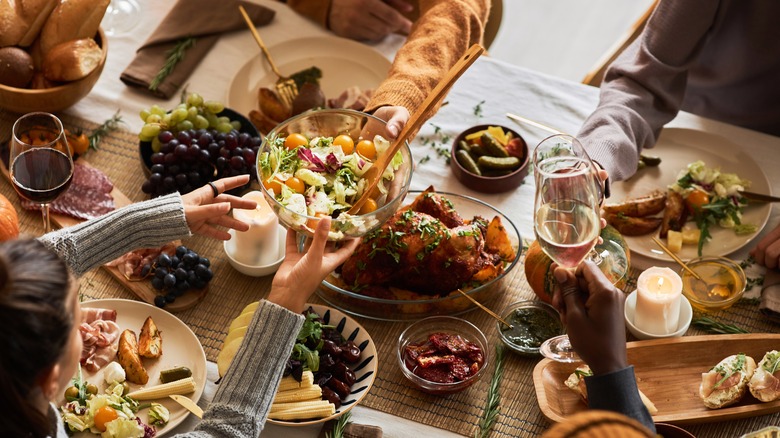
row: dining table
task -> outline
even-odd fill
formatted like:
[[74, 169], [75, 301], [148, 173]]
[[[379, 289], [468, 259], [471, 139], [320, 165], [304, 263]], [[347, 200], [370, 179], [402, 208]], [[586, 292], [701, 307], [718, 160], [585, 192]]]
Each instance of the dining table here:
[[[526, 243], [533, 240], [534, 182], [530, 175], [514, 190], [491, 194], [474, 191], [456, 180], [450, 170], [449, 147], [458, 133], [474, 125], [506, 125], [519, 133], [531, 148], [549, 134], [533, 126], [513, 124], [506, 116], [507, 111], [574, 134], [598, 104], [599, 89], [507, 63], [487, 56], [482, 56], [455, 84], [439, 110], [410, 142], [415, 166], [410, 189], [423, 190], [432, 185], [439, 191], [474, 197], [499, 209], [514, 223]], [[124, 85], [119, 78], [139, 47], [154, 30], [175, 2], [139, 0], [142, 18], [133, 30], [108, 37], [108, 59], [99, 81], [86, 97], [61, 113], [66, 121], [79, 121], [93, 127], [120, 111], [124, 122], [120, 129], [124, 140], [110, 160], [134, 173], [133, 182], [113, 181], [133, 202], [147, 199], [136, 182], [144, 179], [134, 136], [143, 125], [138, 112], [155, 104], [170, 109], [179, 101], [178, 95], [167, 101]], [[370, 395], [351, 410], [353, 422], [379, 426], [387, 437], [430, 436], [442, 437], [474, 435], [493, 369], [468, 391], [468, 407], [463, 396], [430, 396], [418, 392], [404, 379], [393, 359], [381, 363]], [[551, 426], [537, 405], [531, 373], [539, 358], [522, 357], [507, 351], [498, 420], [489, 437], [538, 436]], [[187, 90], [198, 92], [207, 99], [226, 100], [233, 77], [250, 58], [262, 56], [250, 32], [244, 29], [224, 34], [188, 78]], [[780, 187], [780, 138], [682, 112], [664, 129], [683, 129], [717, 135], [747, 150], [765, 173], [771, 187]], [[228, 279], [239, 279], [253, 289], [232, 305], [205, 300], [183, 313], [182, 320], [195, 327], [214, 318], [214, 310], [237, 316], [245, 303], [263, 298], [270, 288], [270, 278], [253, 279], [234, 272], [223, 277], [220, 272], [232, 270], [217, 250], [205, 255], [220, 263], [210, 288], [229, 287]], [[330, 32], [297, 15], [282, 2], [256, 1], [277, 12], [272, 22], [258, 30], [269, 47], [298, 38], [331, 36]], [[776, 413], [737, 420], [683, 425], [695, 435], [711, 437], [733, 437], [780, 422], [780, 414]], [[215, 359], [227, 330], [227, 325], [221, 330], [194, 329], [209, 356], [206, 387], [198, 404], [206, 409], [219, 385]], [[101, 269], [82, 277], [81, 293], [87, 297], [136, 298]], [[757, 306], [744, 304], [716, 315], [726, 322], [743, 322], [752, 331], [777, 332], [779, 327], [759, 317]], [[522, 266], [517, 266], [502, 291], [505, 303], [536, 298], [525, 280]], [[409, 322], [381, 322], [355, 316], [376, 339], [393, 340]], [[317, 437], [322, 426], [289, 427], [267, 424], [261, 437]], [[742, 261], [758, 239], [780, 224], [780, 213], [773, 206], [769, 219], [753, 241], [728, 256]], [[395, 35], [366, 45], [391, 60], [405, 38]], [[476, 309], [460, 316], [478, 325], [497, 344], [495, 322]], [[636, 272], [651, 266], [675, 266], [669, 262], [632, 253], [632, 269]], [[193, 430], [199, 420], [191, 415], [172, 431], [176, 433]], [[99, 167], [99, 155], [109, 153], [99, 150], [88, 153], [86, 159]], [[36, 212], [19, 211], [29, 224], [40, 222]], [[16, 196], [8, 182], [2, 183], [5, 196]], [[380, 353], [394, 352], [394, 345], [378, 347]], [[32, 225], [22, 231], [31, 234], [42, 232]], [[686, 335], [691, 336], [704, 333], [692, 327]], [[760, 291], [751, 289], [754, 299]]]

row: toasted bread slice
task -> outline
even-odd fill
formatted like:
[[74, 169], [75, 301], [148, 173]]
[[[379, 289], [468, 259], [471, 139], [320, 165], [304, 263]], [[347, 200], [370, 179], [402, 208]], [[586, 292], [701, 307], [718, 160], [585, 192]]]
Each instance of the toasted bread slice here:
[[748, 387], [748, 383], [756, 368], [756, 364], [753, 358], [742, 353], [728, 356], [706, 373], [702, 373], [702, 380], [699, 390], [699, 394], [705, 406], [712, 409], [718, 409], [738, 402], [746, 394]]
[[159, 358], [162, 354], [162, 338], [161, 334], [151, 317], [147, 317], [141, 330], [138, 347], [138, 352], [140, 356], [147, 358]]
[[138, 353], [138, 347], [136, 339], [136, 334], [131, 330], [127, 329], [122, 332], [119, 341], [119, 346], [117, 354], [117, 360], [125, 371], [129, 382], [137, 384], [146, 384], [149, 378], [148, 374], [142, 363], [141, 359]]
[[767, 352], [759, 363], [748, 384], [749, 390], [754, 397], [763, 402], [768, 402], [780, 399], [780, 352], [775, 350]]
[[[588, 403], [587, 390], [584, 377], [594, 375], [588, 365], [581, 365], [570, 375], [564, 383], [568, 388], [579, 394], [585, 403]], [[642, 391], [638, 389], [638, 393], [641, 400], [651, 415], [657, 414], [658, 410], [654, 404]]]

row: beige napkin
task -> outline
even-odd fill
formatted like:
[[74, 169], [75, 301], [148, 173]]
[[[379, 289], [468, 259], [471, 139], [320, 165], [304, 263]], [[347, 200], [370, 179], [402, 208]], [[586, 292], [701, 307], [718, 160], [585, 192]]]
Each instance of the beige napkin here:
[[[238, 4], [243, 4], [255, 25], [260, 26], [270, 23], [276, 12], [262, 6], [235, 0], [225, 0], [217, 2], [210, 0], [179, 0], [146, 42], [138, 50], [135, 58], [119, 77], [128, 86], [137, 87], [157, 96], [167, 99], [174, 95], [185, 82], [191, 73], [216, 42], [221, 33], [247, 28], [238, 8]], [[178, 41], [188, 37], [197, 37], [195, 44], [187, 50], [183, 58], [155, 91], [149, 90], [149, 85], [163, 66], [167, 58], [167, 53], [176, 45]]]
[[762, 314], [772, 321], [780, 323], [780, 271], [774, 270], [767, 270], [764, 280], [759, 309]]

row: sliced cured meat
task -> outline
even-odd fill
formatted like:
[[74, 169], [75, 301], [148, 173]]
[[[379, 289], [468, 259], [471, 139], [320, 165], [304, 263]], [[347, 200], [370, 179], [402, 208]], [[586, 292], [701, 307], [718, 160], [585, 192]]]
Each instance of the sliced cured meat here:
[[[113, 189], [113, 185], [107, 176], [101, 171], [93, 167], [75, 163], [71, 184], [68, 189], [54, 201], [50, 205], [51, 212], [65, 214], [80, 219], [89, 220], [115, 210], [114, 200], [110, 193]], [[23, 208], [30, 210], [40, 210], [40, 205], [22, 198], [21, 203]]]
[[361, 111], [363, 110], [369, 101], [373, 93], [373, 89], [360, 90], [362, 89], [357, 86], [351, 86], [344, 91], [336, 98], [328, 99], [328, 107], [333, 108], [346, 108]]
[[[84, 322], [80, 323], [79, 330], [82, 338], [83, 346], [80, 361], [83, 367], [90, 372], [95, 372], [113, 360], [116, 355], [118, 344], [118, 339], [120, 332], [120, 328], [115, 321], [117, 312], [106, 309], [85, 309], [82, 318]], [[104, 316], [111, 319], [100, 319], [100, 316]], [[85, 322], [90, 319], [90, 322]]]
[[111, 309], [93, 308], [82, 308], [82, 321], [88, 324], [94, 321], [99, 320], [116, 321], [116, 310]]
[[142, 274], [143, 266], [147, 264], [151, 265], [158, 256], [163, 253], [170, 255], [175, 254], [176, 243], [169, 243], [161, 247], [155, 248], [145, 248], [129, 252], [106, 264], [106, 266], [115, 267], [129, 280], [139, 280], [145, 278]]
[[748, 384], [751, 394], [759, 400], [763, 402], [768, 402], [780, 399], [780, 368], [780, 352], [775, 350], [767, 352], [759, 363]]

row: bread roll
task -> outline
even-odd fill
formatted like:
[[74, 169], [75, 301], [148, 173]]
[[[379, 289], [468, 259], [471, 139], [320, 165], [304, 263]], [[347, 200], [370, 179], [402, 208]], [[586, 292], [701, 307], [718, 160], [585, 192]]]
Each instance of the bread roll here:
[[780, 352], [774, 350], [766, 353], [759, 363], [748, 384], [749, 389], [752, 395], [757, 399], [763, 402], [768, 402], [780, 399]]
[[51, 81], [59, 82], [74, 81], [85, 77], [99, 65], [102, 55], [102, 49], [90, 38], [64, 42], [52, 48], [43, 59], [42, 66], [44, 77]]
[[94, 37], [97, 32], [110, 0], [61, 0], [59, 4], [53, 11], [41, 30], [39, 40], [41, 52], [45, 58], [49, 50], [60, 44], [68, 41]]
[[0, 47], [11, 46], [17, 45], [27, 47], [35, 40], [49, 15], [57, 4], [59, 0], [0, 0]]
[[21, 48], [15, 47], [6, 47], [0, 49], [0, 84], [18, 88], [26, 88], [30, 82], [33, 76], [34, 70], [31, 56]]
[[702, 374], [702, 380], [699, 390], [699, 394], [706, 407], [713, 409], [721, 408], [738, 402], [747, 393], [747, 385], [756, 368], [756, 364], [753, 358], [742, 353], [725, 358], [708, 372]]

